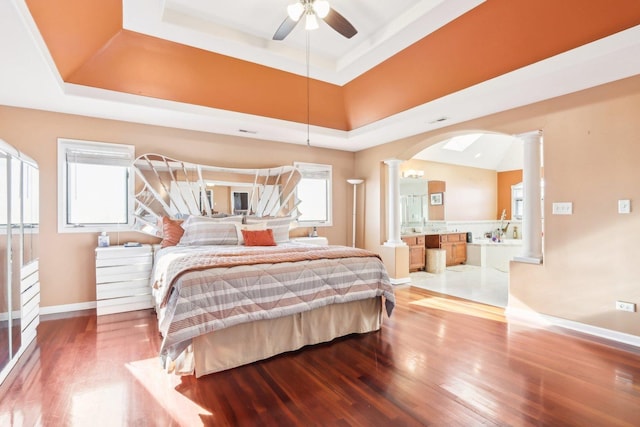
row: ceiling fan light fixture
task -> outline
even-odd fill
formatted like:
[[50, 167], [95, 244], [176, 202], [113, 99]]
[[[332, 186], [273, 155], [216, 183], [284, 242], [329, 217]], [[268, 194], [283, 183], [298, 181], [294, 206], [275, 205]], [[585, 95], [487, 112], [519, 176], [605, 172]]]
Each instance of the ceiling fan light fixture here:
[[308, 13], [307, 15], [306, 13], [305, 29], [308, 30], [314, 30], [319, 28], [319, 25], [315, 14], [313, 13]]
[[330, 10], [330, 6], [328, 1], [324, 0], [316, 0], [316, 1], [312, 3], [312, 6], [313, 10], [318, 17], [323, 19], [327, 16]]
[[287, 12], [290, 18], [295, 21], [297, 22], [300, 18], [305, 10], [305, 8], [302, 3], [298, 2], [292, 4], [287, 7]]
[[279, 41], [283, 40], [292, 32], [303, 17], [305, 18], [305, 30], [314, 30], [319, 28], [318, 18], [322, 20], [331, 28], [347, 39], [352, 39], [358, 32], [348, 20], [330, 6], [329, 1], [325, 0], [299, 0], [287, 6], [287, 15], [273, 35], [273, 40]]

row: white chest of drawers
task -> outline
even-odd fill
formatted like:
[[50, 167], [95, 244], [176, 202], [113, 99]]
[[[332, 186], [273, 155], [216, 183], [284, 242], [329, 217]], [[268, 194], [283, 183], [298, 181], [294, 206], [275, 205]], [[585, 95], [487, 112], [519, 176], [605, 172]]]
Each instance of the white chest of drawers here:
[[325, 237], [297, 237], [290, 240], [295, 241], [302, 243], [311, 244], [321, 246], [327, 246], [328, 244], [328, 239]]
[[144, 309], [153, 307], [150, 284], [149, 283], [152, 268], [153, 254], [151, 245], [143, 245], [139, 247], [127, 247], [121, 246], [99, 247], [95, 249], [96, 261], [96, 291], [97, 315], [101, 315], [122, 312]]

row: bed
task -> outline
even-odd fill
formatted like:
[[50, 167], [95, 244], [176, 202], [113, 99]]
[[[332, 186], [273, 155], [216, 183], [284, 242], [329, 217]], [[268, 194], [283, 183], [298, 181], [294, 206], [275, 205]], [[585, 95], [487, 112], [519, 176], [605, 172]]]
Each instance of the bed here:
[[[383, 264], [377, 254], [361, 249], [342, 246], [319, 246], [289, 241], [289, 230], [295, 223], [296, 205], [293, 189], [298, 179], [295, 168], [285, 167], [250, 171], [248, 182], [262, 183], [263, 187], [246, 190], [251, 196], [241, 215], [216, 213], [211, 199], [206, 201], [208, 172], [199, 166], [155, 155], [144, 155], [136, 161], [138, 176], [143, 177], [137, 199], [136, 217], [140, 228], [163, 239], [155, 253], [151, 283], [159, 328], [163, 338], [159, 354], [167, 370], [182, 375], [193, 374], [197, 377], [247, 364], [310, 345], [326, 342], [350, 334], [376, 331], [381, 328], [384, 314], [390, 317], [395, 303], [393, 289]], [[174, 190], [179, 187], [185, 188], [194, 196], [177, 195]], [[171, 184], [181, 181], [180, 172], [187, 184]], [[225, 177], [229, 180], [230, 170], [224, 169]], [[192, 179], [184, 178], [192, 170]], [[167, 176], [171, 181], [161, 182]]]

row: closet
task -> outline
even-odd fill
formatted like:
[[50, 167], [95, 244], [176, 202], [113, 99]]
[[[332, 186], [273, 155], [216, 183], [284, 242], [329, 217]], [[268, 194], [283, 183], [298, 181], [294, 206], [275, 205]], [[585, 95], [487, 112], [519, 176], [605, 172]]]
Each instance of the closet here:
[[38, 166], [34, 161], [0, 139], [0, 384], [4, 381], [24, 351], [35, 339], [37, 326], [39, 322], [39, 299], [40, 289], [38, 271], [39, 189], [39, 177]]

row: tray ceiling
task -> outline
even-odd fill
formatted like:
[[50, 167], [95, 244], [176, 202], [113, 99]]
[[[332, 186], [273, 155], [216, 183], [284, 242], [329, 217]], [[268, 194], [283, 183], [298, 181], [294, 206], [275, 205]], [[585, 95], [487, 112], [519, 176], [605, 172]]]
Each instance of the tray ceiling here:
[[[310, 34], [311, 55], [309, 73], [319, 88], [326, 88], [345, 100], [344, 125], [311, 121], [311, 143], [317, 146], [353, 151], [515, 107], [550, 98], [640, 73], [640, 13], [624, 13], [624, 8], [632, 7], [633, 1], [624, 0], [591, 2], [589, 8], [569, 9], [581, 2], [567, 1], [556, 7], [556, 2], [525, 1], [532, 13], [549, 12], [536, 9], [539, 4], [555, 7], [545, 25], [555, 24], [554, 18], [577, 15], [573, 24], [578, 30], [555, 31], [556, 53], [549, 54], [550, 41], [539, 27], [541, 46], [526, 46], [532, 56], [528, 63], [457, 86], [433, 85], [445, 89], [428, 99], [428, 90], [417, 87], [423, 70], [426, 84], [433, 81], [416, 58], [429, 49], [440, 49], [438, 58], [449, 55], [455, 66], [458, 39], [452, 31], [473, 19], [478, 39], [496, 44], [488, 46], [479, 45], [477, 50], [514, 52], [512, 41], [489, 37], [503, 30], [522, 32], [536, 22], [492, 21], [489, 5], [509, 5], [504, 0], [422, 1], [377, 2], [349, 0], [332, 0], [332, 6], [351, 21], [360, 33], [347, 41], [325, 24]], [[124, 39], [120, 33], [97, 51], [68, 69], [74, 73], [61, 72], [71, 49], [62, 49], [65, 60], [53, 48], [62, 30], [53, 28], [53, 38], [32, 14], [33, 9], [51, 7], [43, 0], [10, 0], [0, 5], [0, 53], [9, 60], [0, 72], [8, 90], [0, 94], [0, 104], [27, 107], [293, 143], [306, 143], [306, 117], [251, 110], [251, 104], [208, 105], [154, 92], [141, 96], [141, 91], [115, 88], [91, 80], [91, 72], [82, 73], [82, 66], [99, 57], [104, 65], [112, 47]], [[141, 40], [162, 40], [165, 45], [183, 45], [255, 66], [266, 67], [287, 76], [292, 81], [306, 81], [305, 46], [307, 34], [300, 24], [282, 43], [270, 39], [283, 17], [289, 0], [222, 2], [198, 0], [103, 0], [121, 10], [121, 32]], [[403, 70], [424, 100], [399, 102], [413, 94], [402, 86], [403, 75], [396, 73], [393, 81], [386, 78], [393, 67]], [[599, 26], [580, 14], [584, 13], [607, 15]], [[304, 110], [304, 97], [291, 99], [291, 106]], [[445, 48], [436, 46], [442, 34], [449, 36]], [[477, 38], [461, 34], [459, 39], [469, 45]], [[269, 105], [288, 101], [271, 95]], [[501, 12], [505, 18], [518, 11], [505, 9]], [[255, 85], [253, 91], [258, 97], [263, 87]], [[88, 2], [64, 0], [84, 7]], [[411, 55], [411, 62], [402, 62], [403, 55]], [[120, 69], [128, 66], [116, 56]], [[368, 111], [370, 104], [383, 111]], [[74, 82], [72, 73], [83, 77]], [[481, 65], [483, 58], [471, 58]], [[264, 88], [275, 84], [264, 81]], [[374, 102], [365, 99], [370, 93]]]

